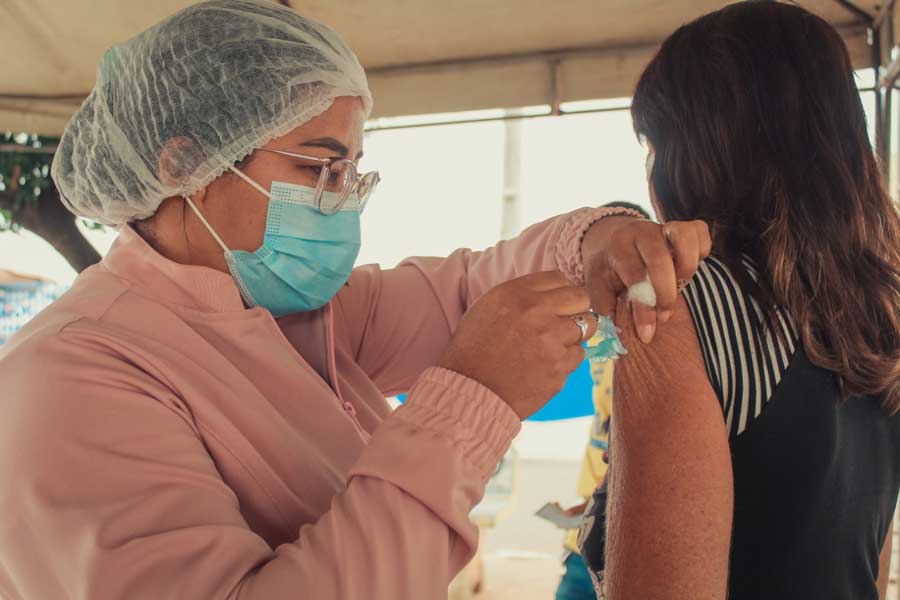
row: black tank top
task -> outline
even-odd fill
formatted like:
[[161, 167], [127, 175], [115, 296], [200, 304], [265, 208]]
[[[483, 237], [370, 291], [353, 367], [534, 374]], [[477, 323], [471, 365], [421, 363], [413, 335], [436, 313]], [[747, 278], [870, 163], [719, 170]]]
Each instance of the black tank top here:
[[[764, 326], [757, 303], [741, 289], [724, 264], [712, 257], [703, 263], [685, 293], [703, 353], [707, 373], [721, 403], [730, 438], [735, 490], [735, 501], [728, 597], [733, 600], [757, 599], [776, 600], [876, 599], [879, 556], [897, 501], [900, 484], [900, 417], [885, 417], [877, 397], [860, 397], [842, 401], [835, 375], [810, 363], [788, 315], [782, 311], [776, 321], [782, 336]], [[579, 542], [601, 598], [605, 548], [605, 515], [607, 486], [605, 482], [592, 497]]]

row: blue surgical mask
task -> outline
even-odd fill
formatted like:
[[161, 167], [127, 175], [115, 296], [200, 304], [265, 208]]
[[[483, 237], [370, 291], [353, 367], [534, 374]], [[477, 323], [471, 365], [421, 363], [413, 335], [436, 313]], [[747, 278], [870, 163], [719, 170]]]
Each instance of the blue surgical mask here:
[[228, 267], [246, 303], [268, 309], [275, 317], [317, 309], [328, 303], [348, 280], [360, 249], [360, 214], [355, 193], [349, 197], [340, 211], [331, 215], [322, 214], [314, 205], [315, 189], [307, 186], [273, 181], [269, 192], [237, 169], [231, 168], [235, 173], [269, 198], [265, 235], [262, 246], [254, 252], [232, 251], [226, 246], [189, 198], [188, 203], [223, 249]]

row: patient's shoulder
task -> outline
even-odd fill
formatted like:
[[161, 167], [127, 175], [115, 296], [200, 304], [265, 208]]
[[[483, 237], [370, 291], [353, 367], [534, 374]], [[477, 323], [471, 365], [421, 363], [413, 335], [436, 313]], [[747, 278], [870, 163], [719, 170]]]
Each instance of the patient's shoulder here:
[[764, 313], [758, 303], [740, 282], [758, 278], [756, 266], [746, 257], [735, 267], [743, 271], [741, 278], [722, 260], [711, 256], [703, 262], [692, 280], [683, 292], [701, 349], [704, 366], [709, 380], [719, 399], [730, 435], [734, 437], [741, 433], [765, 410], [785, 372], [798, 345], [798, 335], [790, 315], [781, 308], [776, 308], [772, 319]]

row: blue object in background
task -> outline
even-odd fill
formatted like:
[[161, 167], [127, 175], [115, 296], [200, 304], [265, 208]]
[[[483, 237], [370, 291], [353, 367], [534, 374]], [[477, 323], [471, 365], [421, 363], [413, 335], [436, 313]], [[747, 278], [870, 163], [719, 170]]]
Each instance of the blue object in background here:
[[0, 284], [0, 345], [2, 345], [29, 320], [44, 308], [62, 295], [66, 288], [54, 283], [42, 281], [28, 280], [19, 282]]
[[594, 411], [592, 396], [593, 381], [590, 374], [590, 366], [589, 361], [585, 360], [579, 366], [568, 378], [565, 387], [555, 396], [539, 411], [527, 420], [532, 421], [549, 421], [574, 418], [593, 415]]
[[[539, 411], [527, 420], [532, 421], [551, 421], [594, 415], [594, 408], [592, 398], [592, 391], [593, 383], [590, 373], [589, 361], [585, 360], [579, 366], [569, 377], [564, 388]], [[401, 403], [405, 401], [406, 396], [402, 395], [398, 397]]]

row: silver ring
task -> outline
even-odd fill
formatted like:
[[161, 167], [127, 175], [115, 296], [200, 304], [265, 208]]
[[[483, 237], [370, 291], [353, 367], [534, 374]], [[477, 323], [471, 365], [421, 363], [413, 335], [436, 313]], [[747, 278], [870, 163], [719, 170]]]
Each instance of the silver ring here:
[[586, 340], [589, 326], [585, 318], [581, 315], [577, 315], [572, 317], [572, 318], [576, 325], [578, 325], [581, 331], [581, 340], [582, 342]]

